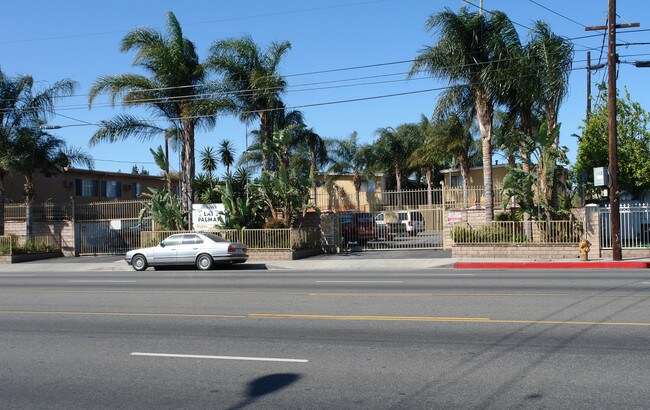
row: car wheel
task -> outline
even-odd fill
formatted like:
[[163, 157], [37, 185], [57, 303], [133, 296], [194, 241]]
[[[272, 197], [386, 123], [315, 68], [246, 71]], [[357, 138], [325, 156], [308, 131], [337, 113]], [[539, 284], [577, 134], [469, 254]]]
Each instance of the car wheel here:
[[213, 266], [214, 261], [213, 260], [211, 255], [206, 254], [202, 254], [200, 255], [199, 255], [196, 261], [196, 267], [200, 270], [210, 270]]
[[146, 259], [144, 255], [138, 254], [134, 256], [133, 255], [132, 261], [131, 261], [133, 269], [137, 271], [143, 271], [147, 269], [148, 265]]

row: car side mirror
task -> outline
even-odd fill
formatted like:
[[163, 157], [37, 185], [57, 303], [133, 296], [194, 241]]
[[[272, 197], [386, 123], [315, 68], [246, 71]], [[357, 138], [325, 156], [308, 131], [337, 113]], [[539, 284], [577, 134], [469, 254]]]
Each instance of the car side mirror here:
[[162, 242], [158, 245], [163, 248], [165, 247], [165, 246], [164, 242]]

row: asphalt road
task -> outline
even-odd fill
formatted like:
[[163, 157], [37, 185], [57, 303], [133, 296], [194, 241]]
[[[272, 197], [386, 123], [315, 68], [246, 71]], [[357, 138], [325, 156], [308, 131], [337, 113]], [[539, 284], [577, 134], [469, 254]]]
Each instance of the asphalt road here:
[[544, 271], [508, 272], [431, 269], [425, 271], [337, 272], [270, 271], [243, 269], [204, 273], [192, 270], [152, 272], [0, 273], [0, 408], [311, 408], [650, 408], [650, 271]]

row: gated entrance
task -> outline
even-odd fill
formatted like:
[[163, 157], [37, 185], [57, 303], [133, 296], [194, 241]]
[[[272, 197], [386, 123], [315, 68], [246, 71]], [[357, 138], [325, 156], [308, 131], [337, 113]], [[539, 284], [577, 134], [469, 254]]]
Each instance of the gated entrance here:
[[75, 228], [76, 248], [80, 255], [117, 254], [122, 254], [132, 249], [140, 248], [140, 234], [141, 230], [151, 230], [151, 220], [144, 219], [140, 225], [137, 219], [117, 219], [119, 220], [101, 221], [85, 221], [76, 223]]
[[358, 211], [327, 212], [322, 215], [321, 226], [326, 243], [335, 245], [344, 250], [362, 249], [367, 250], [384, 250], [443, 249], [443, 227], [444, 209], [440, 207], [416, 207], [418, 208], [386, 209], [374, 212]]

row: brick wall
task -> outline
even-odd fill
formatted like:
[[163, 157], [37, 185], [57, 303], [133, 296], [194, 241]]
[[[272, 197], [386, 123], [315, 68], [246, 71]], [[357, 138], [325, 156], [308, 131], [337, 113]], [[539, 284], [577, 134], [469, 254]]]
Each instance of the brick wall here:
[[541, 244], [537, 246], [503, 245], [486, 245], [488, 246], [474, 245], [461, 246], [453, 245], [451, 248], [453, 257], [470, 258], [488, 258], [511, 259], [541, 259], [545, 260], [558, 259], [576, 259], [580, 256], [577, 245], [572, 246]]
[[[51, 222], [33, 222], [32, 228], [34, 235], [52, 234], [56, 237], [60, 237], [61, 241], [62, 252], [64, 256], [74, 256], [74, 227], [72, 221], [53, 221]], [[26, 229], [25, 222], [11, 221], [5, 221], [5, 235], [25, 235]]]

